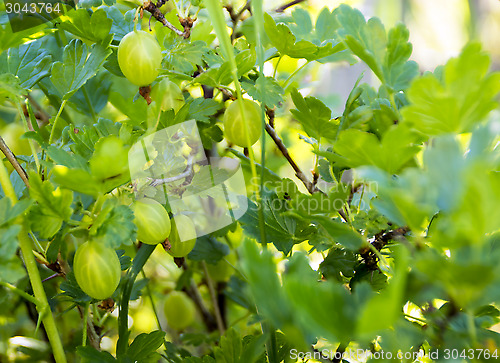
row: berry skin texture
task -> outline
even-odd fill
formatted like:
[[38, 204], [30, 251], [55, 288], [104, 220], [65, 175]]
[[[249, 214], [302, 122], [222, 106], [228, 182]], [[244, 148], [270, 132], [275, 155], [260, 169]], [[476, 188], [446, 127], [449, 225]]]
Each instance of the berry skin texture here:
[[[261, 134], [261, 111], [259, 105], [251, 100], [244, 99], [232, 102], [226, 110], [223, 117], [224, 133], [227, 140], [241, 147], [249, 147], [256, 143]], [[239, 102], [243, 102], [245, 117], [247, 123], [248, 123], [249, 138], [250, 143], [248, 143], [246, 133], [247, 128], [245, 126], [240, 110]]]
[[143, 198], [143, 199], [136, 201], [133, 208], [135, 217], [134, 222], [137, 227], [137, 239], [142, 242], [148, 244], [152, 244], [152, 245], [164, 242], [166, 238], [170, 235], [171, 229], [171, 224], [169, 216], [166, 210], [160, 203], [155, 200], [147, 198]]
[[185, 103], [183, 94], [181, 90], [178, 85], [165, 78], [153, 86], [150, 95], [153, 101], [155, 101], [162, 111], [167, 111], [173, 108], [176, 114]]
[[172, 231], [169, 238], [170, 248], [167, 252], [174, 257], [184, 257], [190, 253], [193, 249], [195, 245], [197, 236], [194, 224], [191, 219], [191, 218], [185, 215], [179, 214], [173, 217], [172, 224]]
[[176, 330], [183, 330], [194, 322], [195, 316], [195, 307], [193, 302], [184, 292], [180, 291], [171, 291], [168, 295], [165, 301], [164, 306], [164, 313], [168, 323], [170, 327]]
[[106, 246], [96, 241], [87, 241], [80, 246], [77, 250], [74, 257], [73, 269], [76, 280], [81, 289], [88, 295], [93, 298], [99, 300], [103, 300], [111, 296], [119, 285], [121, 274], [121, 268], [119, 259], [114, 249]]
[[159, 69], [161, 65], [162, 58], [161, 49], [155, 37], [151, 34], [141, 30], [134, 30], [123, 37], [118, 48], [118, 61], [121, 71], [130, 82], [137, 86], [145, 86], [150, 84], [155, 80], [159, 73]]

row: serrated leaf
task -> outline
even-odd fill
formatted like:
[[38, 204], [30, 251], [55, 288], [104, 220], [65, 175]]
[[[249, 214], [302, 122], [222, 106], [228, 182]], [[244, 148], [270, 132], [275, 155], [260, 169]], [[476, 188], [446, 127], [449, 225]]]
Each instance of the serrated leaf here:
[[69, 98], [92, 77], [96, 74], [101, 67], [107, 57], [111, 54], [111, 50], [98, 45], [91, 46], [90, 53], [87, 46], [80, 40], [73, 39], [64, 49], [63, 56], [63, 62], [56, 62], [52, 67], [51, 75], [50, 79], [61, 97], [65, 100]]
[[229, 254], [230, 251], [228, 246], [218, 241], [214, 238], [209, 236], [198, 237], [194, 248], [188, 255], [188, 259], [195, 261], [201, 261], [203, 260], [211, 264], [215, 264], [219, 261], [225, 256]]
[[163, 344], [164, 340], [165, 332], [158, 330], [159, 331], [154, 331], [148, 334], [144, 333], [138, 335], [130, 345], [127, 351], [127, 357], [137, 362], [146, 363], [156, 363], [161, 356], [155, 351]]
[[411, 80], [418, 74], [418, 68], [415, 62], [407, 60], [411, 56], [412, 46], [408, 41], [409, 33], [407, 29], [404, 25], [400, 24], [390, 30], [388, 37], [384, 27], [379, 18], [372, 18], [366, 21], [363, 15], [359, 10], [350, 8], [350, 6], [343, 4], [335, 11], [341, 27], [337, 32], [351, 51], [370, 67], [370, 68], [381, 81], [396, 91], [399, 91], [406, 88]]
[[498, 104], [494, 98], [500, 91], [500, 72], [487, 74], [490, 63], [490, 57], [481, 50], [481, 46], [475, 42], [466, 46], [458, 57], [448, 61], [443, 70], [442, 77], [436, 74], [429, 73], [414, 81], [408, 90], [407, 95], [410, 105], [402, 109], [403, 121], [425, 134], [436, 135], [452, 132], [460, 133], [470, 132], [475, 125], [483, 120]]
[[342, 277], [350, 278], [350, 277], [354, 276], [355, 270], [354, 271], [355, 266], [358, 262], [356, 255], [351, 251], [345, 249], [337, 248], [332, 248], [329, 252], [327, 257], [323, 261], [320, 265], [320, 269], [323, 275], [327, 278], [333, 278], [340, 282], [343, 281]]
[[308, 135], [318, 140], [322, 137], [330, 139], [334, 139], [337, 133], [337, 121], [331, 119], [331, 110], [322, 102], [316, 98], [312, 97], [308, 97], [304, 98], [295, 88], [291, 93], [292, 99], [296, 108], [296, 109], [289, 110], [301, 124]]
[[[301, 219], [287, 214], [290, 207], [284, 198], [280, 198], [274, 193], [267, 191], [262, 194], [262, 203], [264, 210], [264, 219], [265, 223], [264, 228], [266, 235], [266, 242], [274, 244], [277, 249], [287, 255], [291, 250], [293, 245], [307, 240], [309, 235], [302, 233], [307, 230], [308, 224]], [[239, 220], [243, 228], [247, 235], [260, 241], [261, 239], [259, 223], [259, 217], [258, 206], [252, 201], [248, 199], [248, 210]]]
[[319, 223], [334, 240], [336, 242], [353, 251], [356, 251], [363, 246], [366, 242], [362, 235], [360, 234], [345, 223], [343, 223], [338, 220], [330, 218], [325, 216], [318, 216], [309, 217], [313, 220]]
[[108, 96], [112, 83], [107, 72], [101, 72], [96, 76], [91, 78], [68, 100], [73, 103], [80, 112], [90, 117], [95, 117], [106, 105], [108, 101]]
[[284, 90], [279, 84], [273, 77], [265, 77], [259, 76], [254, 84], [248, 81], [243, 81], [242, 84], [243, 89], [250, 95], [253, 99], [265, 104], [268, 108], [278, 107], [283, 101]]
[[59, 24], [58, 27], [80, 38], [88, 40], [92, 42], [102, 44], [105, 48], [109, 44], [112, 38], [112, 34], [110, 32], [112, 24], [112, 20], [108, 18], [105, 11], [100, 8], [93, 12], [85, 9], [78, 9], [75, 11], [67, 14], [65, 18], [67, 20]]
[[73, 271], [66, 274], [66, 280], [60, 284], [60, 290], [62, 291], [58, 296], [61, 298], [69, 298], [73, 302], [81, 306], [84, 306], [92, 300], [92, 298], [82, 291], [78, 284], [74, 275]]
[[222, 108], [222, 104], [212, 99], [196, 98], [189, 105], [189, 113], [187, 118], [192, 119], [198, 120], [196, 121], [209, 122], [210, 120], [210, 116], [214, 115], [217, 111]]
[[297, 41], [295, 36], [286, 24], [276, 24], [273, 18], [269, 14], [265, 13], [264, 16], [264, 26], [266, 33], [273, 45], [277, 48], [281, 55], [287, 55], [293, 58], [304, 58], [310, 61], [317, 60], [330, 56], [345, 49], [344, 45], [340, 43], [333, 44], [331, 43], [326, 43], [322, 46], [318, 46], [307, 40], [301, 40]]
[[167, 49], [165, 56], [162, 63], [165, 65], [165, 68], [179, 71], [187, 74], [191, 74], [196, 70], [196, 66], [202, 65], [202, 59], [204, 54], [208, 52], [209, 49], [204, 41], [195, 41], [191, 43], [179, 42], [172, 47]]
[[30, 218], [33, 226], [35, 230], [40, 230], [41, 236], [45, 238], [51, 237], [61, 228], [63, 221], [68, 221], [73, 212], [71, 206], [73, 199], [73, 194], [70, 190], [65, 190], [59, 187], [55, 189], [50, 180], [42, 182], [36, 173], [30, 171], [30, 196], [38, 203], [32, 208], [31, 212], [34, 218]]
[[136, 231], [137, 228], [133, 221], [134, 219], [134, 215], [131, 209], [127, 206], [118, 204], [117, 200], [113, 199], [108, 199], [104, 204], [89, 232], [96, 240], [102, 240], [102, 243], [114, 249], [118, 248], [121, 245], [131, 245], [135, 239]]
[[[108, 18], [112, 20], [111, 28], [109, 32], [114, 34], [113, 39], [115, 41], [120, 41], [123, 37], [134, 29], [134, 23], [133, 19], [135, 14], [135, 10], [129, 10], [124, 14], [115, 6], [103, 6], [102, 8], [106, 13]], [[140, 23], [137, 24], [137, 30], [141, 29], [140, 28]]]
[[35, 41], [15, 48], [11, 48], [5, 55], [5, 64], [3, 61], [0, 66], [0, 73], [9, 73], [18, 77], [20, 86], [25, 89], [30, 89], [41, 79], [48, 75], [50, 67], [51, 57], [47, 51], [43, 49], [41, 49], [42, 43], [41, 41]]
[[393, 174], [397, 173], [420, 150], [419, 146], [414, 145], [415, 136], [410, 130], [403, 126], [397, 125], [389, 129], [384, 135], [381, 141], [373, 134], [354, 129], [345, 130], [340, 133], [337, 141], [334, 145], [334, 150], [336, 154], [331, 154], [331, 160], [336, 162], [338, 166], [345, 167], [354, 168], [365, 165], [371, 165], [376, 166]]

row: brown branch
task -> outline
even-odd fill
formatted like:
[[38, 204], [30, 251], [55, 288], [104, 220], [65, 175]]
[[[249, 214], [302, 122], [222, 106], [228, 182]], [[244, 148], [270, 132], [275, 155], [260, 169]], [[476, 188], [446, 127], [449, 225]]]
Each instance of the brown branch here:
[[276, 12], [281, 13], [285, 11], [288, 8], [295, 5], [307, 1], [305, 0], [294, 0], [279, 7], [275, 9]]
[[266, 123], [266, 130], [269, 135], [273, 140], [283, 155], [287, 160], [294, 170], [296, 175], [302, 182], [311, 194], [319, 190], [308, 180], [308, 179], [292, 158], [283, 142], [277, 134], [275, 130], [270, 125]]
[[30, 187], [28, 179], [28, 175], [24, 169], [22, 167], [16, 158], [16, 157], [7, 145], [2, 137], [0, 135], [0, 149], [4, 154], [13, 167], [19, 175], [23, 181], [25, 185], [29, 188]]
[[[180, 19], [181, 24], [184, 26], [184, 31], [180, 30], [167, 20], [161, 11], [160, 12], [159, 6], [156, 5], [149, 0], [146, 0], [141, 8], [151, 13], [151, 15], [165, 26], [174, 32], [178, 35], [184, 37], [185, 39], [189, 38], [191, 31], [191, 27], [193, 26], [194, 20], [189, 18], [185, 19]], [[163, 0], [157, 5], [163, 5]]]
[[[410, 230], [407, 226], [388, 231], [383, 230], [376, 235], [374, 241], [370, 244], [378, 251], [380, 251], [392, 240], [404, 239], [404, 235]], [[364, 261], [366, 265], [369, 269], [374, 270], [378, 269], [377, 262], [378, 264], [378, 258], [376, 254], [368, 247], [363, 247], [359, 252]]]
[[207, 285], [211, 299], [218, 328], [221, 335], [225, 334], [225, 326], [223, 321], [222, 316], [217, 299], [217, 297], [213, 282], [209, 274], [206, 263], [205, 261], [202, 261], [202, 265], [206, 278]]

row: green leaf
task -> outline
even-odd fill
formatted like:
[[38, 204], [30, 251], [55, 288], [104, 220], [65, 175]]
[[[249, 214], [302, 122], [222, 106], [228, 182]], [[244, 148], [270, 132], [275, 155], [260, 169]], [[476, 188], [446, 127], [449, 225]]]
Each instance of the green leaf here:
[[78, 346], [76, 349], [77, 353], [81, 358], [84, 363], [98, 362], [105, 363], [114, 363], [118, 361], [108, 352], [104, 351], [99, 351], [94, 348], [90, 346]]
[[97, 240], [101, 240], [103, 244], [115, 249], [123, 245], [131, 245], [135, 240], [137, 227], [134, 223], [134, 215], [132, 211], [128, 206], [120, 205], [116, 199], [107, 199], [89, 231], [90, 236]]
[[412, 79], [418, 75], [418, 68], [416, 63], [408, 60], [411, 54], [412, 46], [408, 41], [409, 35], [407, 28], [403, 25], [399, 24], [389, 32], [389, 36], [387, 36], [385, 28], [378, 18], [372, 18], [366, 21], [363, 15], [359, 10], [350, 8], [350, 6], [343, 4], [336, 10], [337, 18], [342, 27], [337, 32], [351, 51], [370, 67], [370, 68], [381, 81], [396, 91], [404, 90]]
[[191, 74], [196, 70], [198, 65], [201, 66], [202, 64], [203, 57], [209, 50], [204, 41], [195, 41], [191, 43], [181, 42], [174, 43], [174, 47], [167, 48], [163, 62], [165, 68], [175, 70], [187, 74]]
[[387, 287], [379, 294], [372, 297], [364, 307], [358, 319], [357, 329], [360, 336], [370, 338], [382, 330], [388, 328], [394, 324], [402, 314], [401, 307], [404, 303], [403, 298], [406, 282], [406, 278], [408, 271], [408, 266], [409, 254], [406, 247], [402, 246], [395, 252], [394, 257], [396, 262], [395, 267], [394, 274]]
[[320, 269], [324, 277], [328, 279], [333, 278], [339, 282], [343, 282], [343, 277], [350, 278], [354, 276], [355, 270], [355, 266], [358, 262], [356, 255], [351, 251], [335, 247], [329, 250], [329, 252], [327, 257], [323, 261], [320, 265]]
[[15, 48], [11, 48], [8, 52], [4, 54], [6, 59], [0, 63], [0, 73], [10, 73], [13, 75], [18, 77], [20, 85], [23, 89], [30, 89], [41, 79], [48, 76], [51, 62], [51, 57], [47, 51], [41, 48], [43, 44], [41, 41], [35, 41]]
[[111, 54], [111, 50], [103, 47], [99, 45], [95, 45], [91, 48], [89, 53], [87, 45], [83, 44], [81, 40], [77, 40], [73, 39], [64, 49], [63, 58], [63, 62], [56, 62], [52, 67], [52, 74], [50, 78], [53, 84], [64, 101], [69, 98], [92, 77], [96, 74], [103, 64], [106, 58]]
[[338, 139], [333, 148], [336, 154], [332, 154], [329, 158], [337, 163], [337, 166], [344, 167], [355, 168], [364, 165], [373, 165], [392, 174], [397, 173], [406, 164], [411, 160], [420, 149], [420, 147], [413, 144], [416, 139], [414, 133], [404, 126], [396, 125], [391, 128], [385, 133], [381, 142], [377, 138], [374, 134], [369, 133], [354, 129], [350, 129], [340, 132]]
[[222, 108], [222, 104], [212, 99], [207, 99], [200, 97], [202, 98], [197, 98], [192, 101], [189, 105], [189, 113], [187, 117], [189, 119], [194, 119], [198, 121], [207, 122], [211, 121], [209, 117], [214, 115], [217, 111]]
[[69, 220], [73, 212], [71, 205], [73, 201], [73, 192], [63, 189], [59, 187], [55, 189], [50, 180], [42, 182], [38, 174], [30, 171], [30, 195], [37, 203], [31, 210], [32, 217], [31, 219], [33, 229], [40, 232], [41, 237], [46, 238], [50, 238], [61, 228], [63, 221]]
[[[104, 6], [100, 8], [106, 12], [108, 18], [112, 20], [112, 24], [109, 33], [113, 33], [113, 41], [120, 41], [123, 37], [134, 29], [134, 23], [133, 19], [135, 14], [135, 10], [134, 9], [127, 11], [124, 15], [116, 6]], [[140, 27], [140, 23], [138, 23], [137, 28], [139, 31]]]
[[215, 264], [219, 261], [225, 256], [229, 254], [230, 251], [228, 246], [218, 241], [215, 238], [207, 236], [202, 236], [197, 239], [194, 249], [188, 254], [188, 259], [195, 261], [200, 261], [204, 260], [208, 263]]
[[93, 12], [85, 9], [77, 9], [77, 10], [67, 14], [64, 18], [66, 21], [59, 23], [58, 28], [69, 32], [79, 38], [91, 41], [91, 42], [101, 44], [105, 47], [110, 43], [113, 36], [110, 32], [113, 21], [107, 17], [106, 12], [102, 9], [98, 9]]
[[20, 96], [26, 95], [26, 92], [20, 85], [19, 79], [13, 75], [9, 73], [0, 74], [0, 99], [7, 97], [11, 99], [14, 103]]
[[282, 97], [284, 93], [283, 89], [276, 80], [272, 77], [265, 77], [259, 76], [254, 84], [249, 81], [243, 81], [242, 84], [243, 89], [254, 99], [262, 103], [266, 106], [270, 108], [278, 107], [283, 101]]
[[287, 299], [293, 307], [293, 314], [295, 322], [305, 331], [309, 331], [311, 335], [323, 337], [332, 341], [349, 341], [353, 338], [357, 313], [357, 304], [352, 295], [342, 285], [328, 281], [318, 281], [317, 272], [312, 270], [306, 257], [300, 253], [296, 253], [287, 265], [288, 274], [283, 277], [283, 284]]
[[220, 342], [220, 346], [214, 349], [215, 361], [217, 363], [253, 363], [257, 361], [265, 351], [264, 336], [245, 336], [243, 339], [234, 328], [229, 328], [221, 338]]
[[0, 26], [0, 53], [10, 48], [13, 48], [30, 41], [35, 40], [55, 31], [52, 29], [48, 29], [45, 23], [40, 25], [16, 32], [12, 32], [10, 26], [7, 22], [3, 22]]
[[280, 53], [282, 55], [287, 55], [293, 58], [304, 58], [310, 61], [317, 60], [332, 55], [345, 49], [345, 47], [340, 43], [333, 45], [331, 42], [321, 46], [318, 46], [307, 40], [302, 40], [296, 41], [296, 37], [287, 25], [283, 24], [276, 24], [273, 18], [269, 14], [265, 13], [264, 16], [264, 28], [268, 37]]
[[[249, 289], [254, 299], [259, 313], [265, 316], [277, 327], [283, 326], [289, 324], [293, 321], [293, 315], [289, 308], [289, 304], [286, 296], [281, 286], [280, 280], [276, 271], [276, 266], [274, 262], [272, 253], [267, 249], [261, 252], [255, 243], [248, 240], [244, 242], [242, 252], [242, 267], [246, 278], [249, 284]], [[270, 300], [269, 296], [274, 296]]]
[[107, 105], [109, 92], [112, 84], [109, 78], [109, 74], [106, 72], [100, 72], [96, 76], [89, 79], [69, 100], [72, 104], [73, 103], [80, 112], [90, 117], [94, 117]]
[[147, 363], [151, 363], [158, 362], [161, 356], [155, 351], [162, 346], [164, 341], [165, 332], [158, 330], [159, 331], [154, 331], [148, 334], [144, 333], [138, 335], [130, 345], [129, 349], [127, 351], [127, 357], [136, 362]]
[[18, 217], [22, 214], [26, 212], [31, 205], [33, 200], [25, 199], [21, 200], [17, 202], [14, 206], [12, 206], [9, 198], [3, 197], [5, 198], [0, 199], [0, 227], [1, 227], [14, 221]]
[[13, 284], [17, 283], [20, 280], [26, 277], [26, 271], [20, 260], [18, 258], [5, 262], [0, 263], [0, 281], [2, 281]]
[[[287, 255], [291, 250], [294, 244], [300, 243], [307, 239], [307, 234], [303, 235], [302, 231], [307, 231], [308, 223], [297, 217], [285, 214], [290, 208], [287, 201], [283, 198], [279, 198], [276, 194], [267, 191], [261, 195], [262, 199], [262, 205], [264, 209], [265, 230], [267, 243], [273, 243], [277, 249]], [[248, 210], [239, 220], [243, 228], [247, 235], [260, 241], [261, 238], [259, 224], [258, 206], [252, 201], [248, 199]]]
[[327, 217], [318, 215], [318, 216], [309, 217], [318, 222], [334, 240], [336, 242], [353, 251], [356, 251], [363, 246], [366, 242], [362, 235], [357, 232], [350, 227], [346, 224], [334, 219]]
[[289, 110], [301, 124], [308, 135], [318, 140], [322, 137], [330, 139], [334, 139], [336, 135], [337, 125], [336, 121], [331, 119], [331, 110], [322, 102], [316, 98], [312, 97], [308, 97], [304, 98], [295, 88], [291, 93], [292, 99], [296, 108], [296, 109]]
[[[2, 263], [7, 262], [16, 258], [16, 252], [18, 247], [17, 238], [18, 235], [21, 230], [21, 225], [12, 225], [14, 226], [4, 227], [0, 228], [0, 260]], [[2, 199], [8, 199], [7, 197]]]
[[484, 121], [488, 114], [499, 105], [494, 98], [500, 91], [500, 72], [487, 74], [490, 63], [490, 58], [485, 52], [481, 51], [481, 46], [476, 43], [471, 43], [464, 48], [459, 56], [448, 61], [444, 68], [441, 76], [429, 73], [414, 81], [408, 90], [407, 95], [410, 105], [402, 109], [403, 121], [425, 134], [430, 135], [437, 135], [451, 132], [462, 133], [471, 131], [476, 124]]

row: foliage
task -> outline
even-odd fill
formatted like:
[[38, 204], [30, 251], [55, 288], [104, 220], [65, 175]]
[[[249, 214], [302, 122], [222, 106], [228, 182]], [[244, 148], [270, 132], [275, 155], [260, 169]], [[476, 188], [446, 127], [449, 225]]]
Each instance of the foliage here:
[[[411, 56], [410, 34], [404, 23], [387, 30], [378, 18], [365, 19], [363, 13], [346, 5], [320, 11], [316, 19], [299, 5], [286, 15], [273, 11], [263, 12], [263, 1], [249, 1], [240, 11], [217, 0], [137, 3], [120, 1], [81, 1], [75, 9], [64, 7], [64, 16], [12, 34], [6, 21], [0, 23], [0, 118], [23, 126], [31, 151], [14, 157], [15, 142], [0, 143], [6, 157], [0, 167], [0, 297], [1, 304], [0, 361], [45, 361], [132, 362], [291, 362], [299, 351], [302, 358], [332, 358], [317, 352], [345, 354], [390, 352], [394, 361], [449, 360], [445, 352], [453, 349], [471, 362], [497, 356], [500, 339], [495, 326], [500, 320], [500, 177], [498, 100], [500, 73], [490, 72], [490, 58], [478, 42], [467, 44], [459, 55], [433, 71], [422, 74]], [[326, 100], [305, 90], [307, 84], [298, 68], [288, 72], [286, 62], [312, 64], [363, 62], [379, 80], [377, 88], [358, 80], [347, 98], [343, 112], [335, 115]], [[110, 298], [99, 302], [82, 291], [73, 271], [75, 250], [89, 240], [119, 254], [121, 275], [113, 278], [118, 286]], [[140, 54], [126, 53], [118, 64], [117, 50], [121, 40], [137, 28], [162, 48], [159, 75], [150, 86], [136, 87], [121, 72], [125, 58], [129, 78]], [[163, 217], [148, 216], [138, 224], [136, 199], [155, 198]], [[171, 236], [169, 221], [176, 215], [194, 222], [171, 229], [186, 235]], [[189, 299], [188, 305], [176, 306], [178, 299], [169, 299], [167, 314], [161, 308], [168, 296]], [[304, 159], [313, 161], [312, 175], [301, 169]], [[203, 213], [193, 211], [193, 197], [200, 197]], [[141, 242], [144, 235], [153, 235], [157, 246]], [[309, 153], [300, 156], [291, 146], [298, 144]], [[238, 98], [253, 100], [251, 113]], [[178, 320], [189, 304], [189, 322]], [[193, 227], [200, 213], [206, 224]], [[137, 159], [136, 145], [147, 159]], [[219, 266], [221, 278], [210, 277]], [[275, 66], [271, 76], [263, 66]], [[291, 166], [294, 178], [284, 177]], [[213, 160], [224, 157], [216, 169]]]

